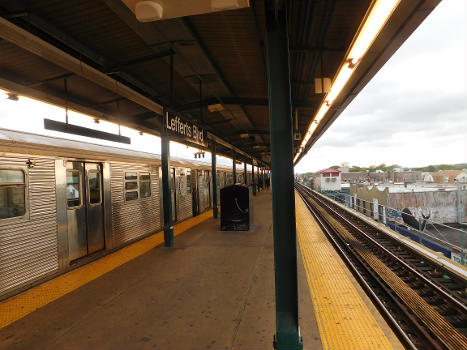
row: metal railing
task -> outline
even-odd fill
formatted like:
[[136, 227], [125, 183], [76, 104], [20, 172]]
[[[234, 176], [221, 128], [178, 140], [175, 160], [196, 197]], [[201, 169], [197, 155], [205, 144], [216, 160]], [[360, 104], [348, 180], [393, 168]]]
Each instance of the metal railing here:
[[450, 258], [466, 267], [466, 252], [467, 254], [466, 239], [467, 231], [438, 222], [431, 219], [422, 219], [422, 208], [418, 208], [418, 212], [412, 214], [413, 218], [420, 217], [418, 220], [419, 225], [418, 229], [403, 222], [402, 216], [408, 214], [399, 209], [393, 208], [382, 205], [375, 201], [370, 202], [349, 194], [336, 191], [316, 191], [344, 205], [349, 208], [353, 209], [378, 222], [382, 223], [403, 234], [409, 232], [409, 237], [428, 247], [433, 249], [434, 245], [439, 245], [450, 251]]

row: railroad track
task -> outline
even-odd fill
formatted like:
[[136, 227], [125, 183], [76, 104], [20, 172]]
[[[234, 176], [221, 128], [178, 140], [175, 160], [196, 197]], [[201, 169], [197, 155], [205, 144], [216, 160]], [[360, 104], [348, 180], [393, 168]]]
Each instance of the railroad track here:
[[466, 282], [443, 268], [411, 250], [331, 202], [312, 192], [309, 188], [297, 184], [296, 189], [322, 228], [361, 284], [406, 346], [412, 349], [467, 349], [467, 309]]

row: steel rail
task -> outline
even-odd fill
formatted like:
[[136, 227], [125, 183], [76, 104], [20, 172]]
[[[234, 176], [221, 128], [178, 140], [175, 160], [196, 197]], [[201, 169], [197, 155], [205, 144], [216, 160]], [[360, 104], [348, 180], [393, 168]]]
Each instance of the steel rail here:
[[[383, 314], [383, 317], [389, 322], [391, 327], [398, 336], [400, 340], [404, 342], [410, 349], [415, 350], [419, 349], [412, 341], [407, 333], [402, 328], [394, 317], [374, 291], [359, 271], [356, 266], [341, 247], [344, 243], [337, 234], [341, 243], [340, 245], [331, 231], [333, 231], [311, 206], [300, 191], [297, 191], [305, 204], [319, 224], [330, 241], [337, 250], [339, 254], [345, 261], [346, 265], [350, 268], [352, 273], [356, 278], [365, 291]], [[353, 256], [369, 274], [370, 272], [363, 262], [355, 255], [356, 253], [352, 252]], [[387, 294], [400, 308], [400, 304], [395, 300], [392, 295], [387, 293]], [[401, 311], [411, 319], [411, 315], [401, 308]], [[433, 346], [439, 349], [440, 348], [438, 344], [434, 342]], [[417, 329], [422, 332], [425, 332], [420, 329], [418, 325], [416, 324]]]
[[[393, 290], [403, 303], [403, 307], [413, 312], [417, 320], [412, 323], [427, 327], [437, 340], [450, 349], [467, 346], [467, 340], [461, 331], [464, 327], [459, 325], [459, 322], [464, 322], [464, 312], [457, 307], [460, 304], [442, 289], [440, 290], [436, 284], [427, 282], [425, 276], [392, 253], [334, 209], [325, 203], [325, 198], [320, 198], [308, 188], [303, 186], [295, 186], [302, 192], [306, 194], [308, 201], [318, 207], [316, 211], [321, 215], [329, 226], [337, 233], [337, 237], [344, 242], [343, 247], [360, 257], [362, 265], [372, 269], [369, 273], [380, 285], [386, 292]], [[443, 300], [447, 303], [442, 304], [441, 311], [437, 311], [433, 306], [433, 290], [438, 301]], [[454, 314], [454, 320], [448, 321], [451, 315], [444, 312], [457, 309], [458, 314]], [[386, 265], [384, 256], [392, 259], [391, 268]], [[407, 282], [404, 278], [407, 272], [412, 274], [411, 282]], [[421, 288], [429, 291], [419, 295], [416, 291]], [[454, 338], [450, 338], [448, 331], [453, 333]], [[374, 252], [374, 248], [379, 248], [379, 252]], [[412, 311], [412, 298], [415, 305]], [[421, 308], [428, 308], [423, 312]], [[431, 265], [436, 269], [436, 264]], [[395, 265], [397, 270], [393, 271]], [[349, 232], [354, 231], [354, 235]], [[412, 285], [415, 280], [416, 284]]]
[[401, 258], [389, 250], [361, 229], [354, 224], [347, 218], [332, 208], [327, 204], [321, 199], [315, 199], [327, 208], [340, 218], [347, 224], [357, 231], [367, 239], [374, 245], [380, 249], [400, 263], [400, 264], [423, 280], [423, 281], [427, 283], [452, 302], [466, 313], [467, 313], [467, 305], [460, 301], [442, 287], [432, 281], [422, 273], [408, 264]]

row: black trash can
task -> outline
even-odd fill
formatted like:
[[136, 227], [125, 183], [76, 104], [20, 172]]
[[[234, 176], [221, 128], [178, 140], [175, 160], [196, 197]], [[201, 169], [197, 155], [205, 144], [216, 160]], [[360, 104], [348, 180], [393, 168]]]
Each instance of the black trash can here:
[[250, 229], [251, 219], [251, 205], [250, 200], [251, 200], [249, 187], [242, 184], [237, 184], [225, 187], [220, 190], [221, 218], [221, 231], [247, 231]]

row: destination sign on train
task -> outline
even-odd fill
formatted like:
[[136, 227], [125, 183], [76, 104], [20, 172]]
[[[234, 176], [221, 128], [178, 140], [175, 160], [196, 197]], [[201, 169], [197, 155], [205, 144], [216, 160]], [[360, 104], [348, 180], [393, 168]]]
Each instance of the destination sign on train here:
[[207, 146], [207, 135], [205, 130], [197, 126], [190, 122], [181, 119], [178, 115], [174, 116], [170, 116], [167, 112], [165, 120], [165, 127], [168, 132], [173, 135], [183, 139], [190, 142], [202, 145]]

